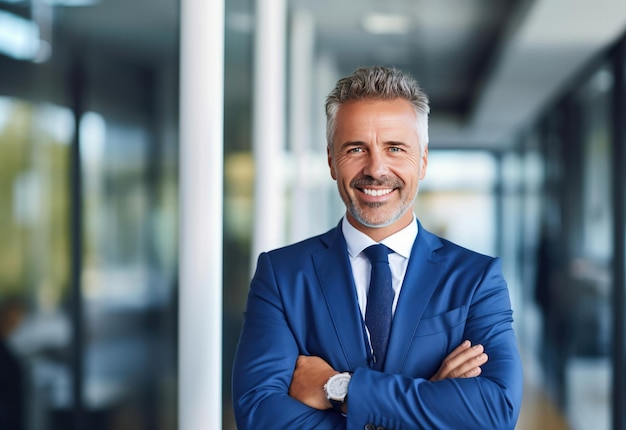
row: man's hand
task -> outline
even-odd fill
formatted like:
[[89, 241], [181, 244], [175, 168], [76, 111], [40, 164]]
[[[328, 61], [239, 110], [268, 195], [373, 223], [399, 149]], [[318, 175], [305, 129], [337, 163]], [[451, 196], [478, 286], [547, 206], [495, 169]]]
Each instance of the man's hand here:
[[467, 378], [479, 376], [481, 372], [480, 366], [484, 365], [488, 360], [488, 356], [484, 352], [483, 346], [479, 344], [472, 346], [470, 341], [466, 340], [446, 357], [435, 375], [429, 379], [432, 382], [450, 378]]
[[335, 371], [326, 361], [319, 357], [300, 355], [296, 361], [296, 365], [289, 390], [289, 395], [310, 407], [321, 410], [330, 409], [332, 406], [327, 398], [323, 387], [330, 377], [340, 372]]
[[[332, 407], [326, 396], [323, 387], [330, 377], [340, 372], [333, 369], [326, 361], [319, 357], [300, 355], [297, 360], [288, 395], [310, 407], [321, 410], [329, 409]], [[469, 378], [478, 376], [482, 373], [480, 367], [488, 361], [488, 356], [484, 352], [483, 346], [479, 344], [472, 347], [469, 341], [465, 341], [447, 356], [442, 363], [438, 371], [429, 381], [433, 382], [449, 378]]]

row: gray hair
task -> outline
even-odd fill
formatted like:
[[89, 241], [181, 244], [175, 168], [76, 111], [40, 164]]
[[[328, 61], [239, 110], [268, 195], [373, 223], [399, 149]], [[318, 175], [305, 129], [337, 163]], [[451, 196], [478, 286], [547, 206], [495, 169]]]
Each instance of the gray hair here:
[[328, 147], [332, 148], [333, 140], [336, 127], [336, 116], [340, 106], [351, 101], [364, 100], [392, 100], [398, 98], [404, 99], [411, 103], [416, 114], [416, 124], [421, 150], [424, 151], [428, 144], [428, 117], [430, 110], [427, 96], [420, 87], [417, 81], [412, 77], [395, 68], [379, 66], [358, 68], [350, 75], [339, 80], [334, 88], [327, 98], [325, 107], [327, 120], [326, 135]]

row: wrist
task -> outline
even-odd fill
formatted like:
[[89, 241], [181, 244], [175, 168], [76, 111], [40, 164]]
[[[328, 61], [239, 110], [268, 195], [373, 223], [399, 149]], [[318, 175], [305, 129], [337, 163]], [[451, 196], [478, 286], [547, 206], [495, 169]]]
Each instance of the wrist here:
[[342, 373], [336, 373], [330, 377], [324, 386], [324, 389], [329, 406], [339, 412], [346, 413], [347, 411], [347, 406], [346, 402], [347, 400], [348, 388], [352, 375], [347, 372]]

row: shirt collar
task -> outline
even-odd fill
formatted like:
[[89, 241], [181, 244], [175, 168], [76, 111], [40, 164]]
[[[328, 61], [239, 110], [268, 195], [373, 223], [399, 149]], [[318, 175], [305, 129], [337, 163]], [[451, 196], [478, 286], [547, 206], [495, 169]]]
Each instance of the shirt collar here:
[[[408, 259], [410, 256], [413, 245], [418, 233], [418, 225], [414, 214], [413, 219], [408, 226], [401, 230], [384, 239], [380, 242], [392, 249], [396, 253]], [[368, 236], [351, 225], [346, 216], [344, 216], [342, 222], [342, 231], [346, 241], [349, 254], [353, 258], [360, 254], [367, 247], [377, 243]]]

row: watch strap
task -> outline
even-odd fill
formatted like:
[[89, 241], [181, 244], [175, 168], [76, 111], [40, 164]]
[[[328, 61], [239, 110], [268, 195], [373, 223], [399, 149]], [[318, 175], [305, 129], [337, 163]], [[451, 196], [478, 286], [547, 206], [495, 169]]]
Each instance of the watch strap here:
[[329, 399], [333, 409], [334, 410], [340, 413], [343, 413], [342, 406], [343, 408], [344, 401]]

